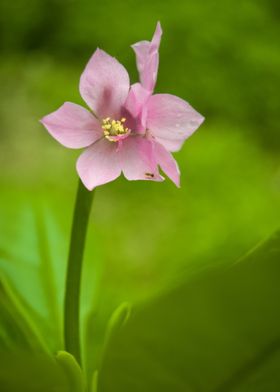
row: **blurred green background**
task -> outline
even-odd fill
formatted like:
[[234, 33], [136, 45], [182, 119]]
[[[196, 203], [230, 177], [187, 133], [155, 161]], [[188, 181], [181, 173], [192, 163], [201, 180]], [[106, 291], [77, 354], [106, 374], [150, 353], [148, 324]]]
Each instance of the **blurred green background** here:
[[[160, 67], [156, 92], [168, 92], [182, 97], [206, 117], [206, 121], [176, 156], [182, 172], [181, 189], [177, 189], [168, 179], [162, 184], [147, 182], [129, 182], [121, 179], [97, 189], [93, 210], [86, 259], [85, 286], [83, 294], [85, 316], [90, 310], [89, 329], [97, 337], [103, 336], [103, 324], [114, 307], [125, 300], [135, 304], [145, 301], [207, 266], [233, 262], [258, 242], [278, 228], [280, 220], [279, 105], [280, 65], [279, 38], [279, 2], [275, 0], [188, 0], [121, 1], [65, 0], [2, 0], [0, 4], [1, 61], [0, 118], [0, 251], [1, 269], [29, 306], [47, 321], [47, 341], [54, 350], [58, 347], [61, 337], [55, 332], [61, 324], [61, 309], [65, 264], [72, 211], [77, 181], [75, 162], [79, 152], [65, 149], [52, 139], [38, 121], [44, 115], [56, 109], [66, 100], [83, 104], [78, 92], [79, 77], [88, 59], [98, 46], [117, 58], [129, 71], [132, 83], [137, 80], [134, 54], [129, 46], [140, 40], [151, 39], [157, 20], [161, 21], [164, 34], [160, 50]], [[53, 262], [55, 274], [47, 268], [41, 272], [41, 250], [45, 249]], [[40, 286], [40, 276], [48, 274], [50, 283]], [[49, 311], [48, 303], [55, 303], [58, 295], [60, 301]], [[37, 238], [45, 231], [47, 238], [45, 242]], [[96, 343], [94, 354], [100, 349]]]

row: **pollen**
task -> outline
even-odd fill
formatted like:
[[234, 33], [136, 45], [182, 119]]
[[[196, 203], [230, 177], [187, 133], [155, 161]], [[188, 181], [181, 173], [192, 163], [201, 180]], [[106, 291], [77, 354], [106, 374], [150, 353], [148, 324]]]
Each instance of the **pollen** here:
[[116, 120], [112, 119], [108, 117], [102, 120], [102, 127], [105, 138], [106, 138], [110, 141], [116, 142], [117, 141], [119, 136], [125, 135], [130, 132], [130, 129], [124, 126], [125, 121], [126, 123], [126, 118], [121, 118], [121, 120]]

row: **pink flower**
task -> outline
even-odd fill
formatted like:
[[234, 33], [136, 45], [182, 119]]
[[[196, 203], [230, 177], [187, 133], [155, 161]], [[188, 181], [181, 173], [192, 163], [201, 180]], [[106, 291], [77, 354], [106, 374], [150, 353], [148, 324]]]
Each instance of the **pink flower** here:
[[159, 167], [179, 187], [180, 173], [176, 162], [171, 153], [180, 149], [183, 143], [199, 126], [205, 119], [198, 113], [185, 101], [175, 96], [167, 94], [152, 94], [156, 82], [159, 60], [158, 51], [162, 33], [160, 23], [158, 23], [152, 41], [142, 41], [132, 46], [136, 54], [137, 66], [140, 77], [140, 82], [130, 86], [128, 73], [122, 65], [115, 59], [98, 48], [89, 61], [80, 79], [80, 94], [89, 107], [91, 111], [73, 103], [67, 102], [54, 112], [44, 117], [41, 121], [52, 136], [64, 146], [75, 149], [86, 148], [77, 160], [77, 171], [84, 185], [90, 190], [98, 186], [114, 180], [122, 173], [129, 180], [145, 180], [162, 181], [163, 177], [159, 174]]

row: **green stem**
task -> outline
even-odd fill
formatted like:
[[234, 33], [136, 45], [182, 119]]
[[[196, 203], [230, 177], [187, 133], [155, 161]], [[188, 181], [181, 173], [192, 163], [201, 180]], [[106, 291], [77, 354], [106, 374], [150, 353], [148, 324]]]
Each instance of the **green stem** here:
[[73, 355], [79, 364], [81, 364], [80, 331], [79, 318], [80, 320], [80, 287], [83, 257], [88, 223], [93, 196], [94, 192], [88, 191], [84, 186], [80, 180], [79, 182], [73, 218], [69, 254], [68, 259], [66, 283], [64, 309], [64, 338], [65, 350]]

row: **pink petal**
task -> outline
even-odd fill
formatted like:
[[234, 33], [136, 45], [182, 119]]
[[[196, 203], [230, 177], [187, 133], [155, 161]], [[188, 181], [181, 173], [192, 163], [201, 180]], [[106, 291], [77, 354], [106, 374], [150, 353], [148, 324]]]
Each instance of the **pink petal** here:
[[125, 108], [130, 112], [132, 116], [136, 117], [140, 112], [144, 105], [147, 101], [151, 94], [150, 91], [149, 91], [142, 87], [141, 83], [136, 83], [131, 86], [125, 105]]
[[99, 121], [88, 111], [84, 108], [73, 103], [66, 102], [56, 111], [42, 118], [40, 121], [54, 138], [63, 145], [69, 148], [80, 148], [89, 146], [101, 137], [102, 137], [102, 130]]
[[120, 158], [118, 152], [117, 154], [118, 143], [111, 142], [104, 138], [87, 148], [78, 158], [77, 165], [77, 170], [80, 177], [85, 187], [91, 190], [96, 187], [114, 180], [121, 174]]
[[145, 180], [162, 181], [163, 179], [158, 172], [157, 163], [155, 159], [153, 147], [153, 143], [147, 139], [141, 136], [132, 136], [123, 141], [119, 151], [121, 158], [121, 164], [124, 175], [128, 180]]
[[104, 118], [109, 117], [118, 118], [121, 106], [123, 105], [127, 97], [129, 89], [129, 77], [126, 70], [117, 60], [98, 48], [89, 61], [80, 79], [80, 93], [83, 98], [90, 108], [94, 110], [99, 117]]
[[160, 144], [155, 142], [154, 145], [154, 149], [157, 163], [158, 163], [163, 171], [174, 183], [177, 187], [180, 187], [180, 171], [176, 161], [173, 157], [170, 152], [169, 152]]
[[[140, 83], [136, 83], [131, 86], [125, 105], [123, 114], [126, 118], [132, 117], [132, 121], [130, 120], [131, 124], [127, 124], [132, 127], [134, 131], [146, 131], [146, 125], [145, 121], [146, 119], [145, 115], [146, 111], [142, 109], [144, 109], [147, 101], [151, 94], [151, 92], [143, 88]], [[129, 111], [129, 115], [128, 117], [125, 111]]]
[[143, 87], [151, 91], [153, 91], [156, 82], [159, 62], [159, 56], [158, 52], [160, 44], [162, 33], [160, 22], [158, 22], [156, 28], [154, 35], [151, 42], [147, 41], [141, 41], [131, 46], [136, 54], [137, 67], [139, 74], [141, 83]]
[[161, 144], [169, 151], [178, 151], [181, 147], [183, 143], [201, 124], [205, 119], [197, 112], [185, 101], [175, 96], [167, 94], [157, 94], [150, 97], [147, 103], [147, 128], [156, 139]]

